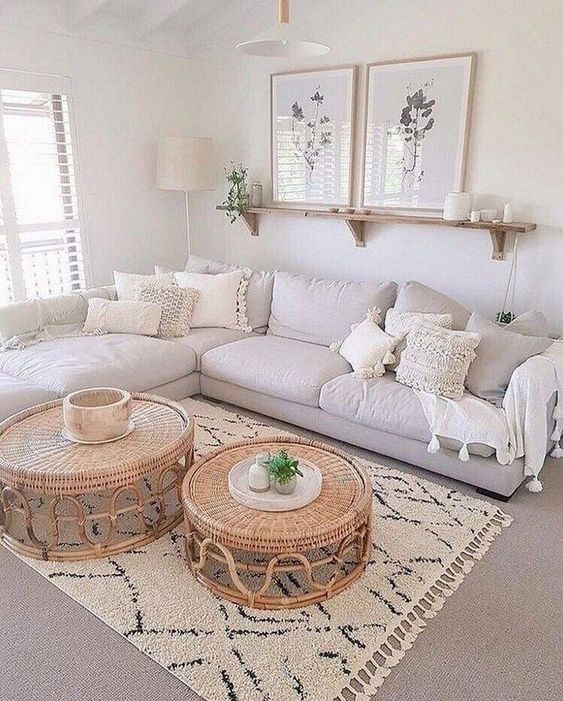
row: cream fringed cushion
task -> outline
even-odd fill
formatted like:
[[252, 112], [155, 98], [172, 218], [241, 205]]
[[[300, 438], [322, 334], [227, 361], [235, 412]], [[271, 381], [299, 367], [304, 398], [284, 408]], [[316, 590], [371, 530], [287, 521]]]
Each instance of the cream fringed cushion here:
[[368, 311], [366, 319], [362, 322], [353, 326], [350, 335], [341, 343], [332, 343], [330, 349], [337, 352], [349, 362], [353, 369], [356, 376], [364, 379], [382, 376], [385, 372], [385, 365], [395, 362], [395, 357], [392, 352], [397, 341], [380, 328], [378, 324], [381, 320], [380, 310], [376, 308]]
[[113, 301], [97, 298], [93, 298], [89, 300], [87, 317], [83, 329], [84, 334], [100, 334], [113, 333], [134, 334], [150, 336], [157, 336], [162, 312], [161, 306], [154, 303], [129, 300]]
[[462, 331], [453, 331], [419, 321], [408, 335], [406, 348], [403, 352], [397, 371], [397, 381], [412, 388], [453, 399], [461, 399], [464, 389], [464, 385], [470, 364], [476, 355], [475, 350], [480, 340], [480, 334]]
[[396, 364], [388, 369], [395, 370], [401, 358], [401, 355], [406, 346], [406, 339], [408, 334], [413, 328], [416, 323], [420, 322], [427, 323], [449, 329], [452, 329], [452, 315], [449, 313], [431, 313], [403, 311], [392, 308], [388, 310], [385, 320], [385, 331], [397, 340], [396, 348], [394, 352], [396, 359]]
[[158, 337], [184, 337], [190, 332], [190, 323], [199, 295], [199, 291], [192, 288], [183, 288], [176, 285], [169, 287], [161, 287], [157, 285], [140, 283], [136, 288], [136, 297], [138, 301], [155, 303], [161, 307], [162, 313], [158, 333]]

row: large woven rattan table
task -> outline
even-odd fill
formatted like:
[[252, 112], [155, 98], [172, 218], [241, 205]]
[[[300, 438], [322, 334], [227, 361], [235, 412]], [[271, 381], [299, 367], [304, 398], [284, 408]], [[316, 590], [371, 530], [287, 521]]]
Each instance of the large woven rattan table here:
[[148, 394], [135, 394], [132, 403], [132, 418], [136, 429], [122, 440], [99, 445], [72, 444], [60, 434], [64, 426], [61, 399], [43, 404], [17, 414], [0, 424], [0, 480], [3, 523], [0, 530], [3, 543], [18, 554], [49, 560], [75, 560], [113, 555], [153, 541], [182, 521], [181, 483], [193, 460], [194, 424], [180, 405]]
[[[323, 444], [277, 437], [271, 439], [250, 441], [226, 446], [198, 460], [192, 467], [184, 480], [182, 495], [186, 525], [186, 549], [189, 567], [197, 579], [216, 594], [238, 604], [264, 609], [295, 608], [325, 600], [341, 592], [362, 574], [369, 559], [371, 544], [370, 522], [372, 495], [369, 479], [363, 469], [346, 455]], [[248, 508], [233, 499], [228, 490], [228, 472], [238, 462], [263, 451], [275, 452], [282, 448], [300, 459], [316, 465], [322, 471], [323, 481], [321, 495], [308, 506], [292, 511], [271, 513]]]

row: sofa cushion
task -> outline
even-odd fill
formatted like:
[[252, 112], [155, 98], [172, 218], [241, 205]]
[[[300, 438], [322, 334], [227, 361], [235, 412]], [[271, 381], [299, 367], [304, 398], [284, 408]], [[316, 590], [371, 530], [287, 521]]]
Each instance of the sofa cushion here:
[[472, 312], [451, 298], [416, 281], [407, 281], [400, 286], [394, 308], [398, 311], [406, 311], [439, 314], [452, 314], [452, 328], [456, 330], [464, 330]]
[[76, 390], [97, 386], [113, 386], [134, 391], [144, 391], [186, 376], [196, 369], [196, 355], [190, 348], [176, 344], [172, 341], [134, 335], [109, 334], [102, 336], [84, 336], [47, 342], [0, 354], [0, 371], [55, 392], [60, 396]]
[[0, 422], [18, 412], [31, 407], [35, 405], [57, 399], [57, 393], [44, 388], [36, 386], [4, 373], [0, 373]]
[[[396, 382], [394, 374], [388, 372], [383, 377], [365, 380], [359, 379], [352, 375], [338, 377], [326, 383], [321, 390], [320, 407], [329, 414], [394, 435], [428, 443], [431, 438], [431, 433], [420, 401], [413, 390]], [[489, 446], [471, 442], [468, 446], [469, 453], [483, 457], [490, 457], [495, 451]], [[462, 446], [458, 441], [440, 436], [440, 443], [443, 448], [457, 450]]]
[[209, 351], [202, 358], [202, 374], [215, 379], [283, 399], [310, 406], [318, 407], [321, 387], [332, 378], [350, 372], [352, 368], [344, 358], [325, 347], [270, 335], [253, 337], [227, 344]]
[[396, 294], [396, 283], [350, 282], [335, 280], [320, 279], [307, 275], [295, 275], [284, 272], [277, 272], [275, 276], [271, 314], [269, 322], [269, 333], [278, 336], [328, 346], [334, 341], [346, 338], [350, 332], [352, 324], [359, 323], [365, 318], [369, 308], [377, 307], [381, 310], [382, 322], [388, 309], [394, 305]]
[[196, 355], [197, 369], [201, 369], [201, 361], [202, 357], [207, 351], [222, 345], [236, 341], [249, 338], [249, 334], [237, 329], [211, 328], [196, 328], [191, 330], [186, 336], [179, 338], [175, 338], [174, 342], [192, 349]]
[[[275, 271], [253, 271], [249, 279], [247, 291], [247, 310], [248, 322], [255, 332], [262, 333], [266, 330], [270, 314]], [[186, 272], [217, 274], [238, 270], [242, 267], [234, 264], [224, 263], [192, 255], [189, 259], [186, 268]]]
[[392, 434], [428, 442], [432, 437], [420, 401], [413, 390], [395, 381], [395, 375], [389, 372], [379, 378], [367, 379], [359, 379], [352, 375], [338, 377], [326, 383], [321, 390], [319, 407], [333, 415]]

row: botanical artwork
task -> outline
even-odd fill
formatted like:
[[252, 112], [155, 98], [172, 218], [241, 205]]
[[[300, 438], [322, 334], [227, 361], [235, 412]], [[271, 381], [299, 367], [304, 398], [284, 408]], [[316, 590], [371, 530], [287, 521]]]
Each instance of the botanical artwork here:
[[354, 113], [353, 95], [355, 71], [353, 67], [330, 69], [301, 73], [277, 74], [272, 76], [272, 168], [274, 201], [327, 204], [349, 204], [351, 196], [351, 179]]
[[313, 113], [310, 119], [305, 123], [305, 130], [300, 130], [299, 126], [306, 122], [306, 118], [303, 107], [296, 101], [292, 106], [292, 138], [295, 149], [295, 157], [304, 161], [308, 170], [307, 174], [308, 182], [312, 180], [315, 165], [327, 154], [327, 148], [332, 142], [332, 132], [328, 126], [331, 121], [329, 116], [321, 112], [325, 97], [320, 92], [321, 88], [319, 84], [309, 99], [313, 104]]
[[391, 207], [405, 209], [442, 209], [448, 192], [462, 190], [463, 181], [472, 67], [472, 55], [435, 59], [371, 65], [368, 70], [366, 105], [363, 204], [367, 206]]

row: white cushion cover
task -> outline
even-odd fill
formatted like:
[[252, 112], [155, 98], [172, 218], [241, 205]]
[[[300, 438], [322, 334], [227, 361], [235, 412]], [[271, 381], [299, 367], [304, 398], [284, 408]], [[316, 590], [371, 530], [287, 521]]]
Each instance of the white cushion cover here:
[[136, 297], [138, 301], [155, 303], [161, 307], [161, 316], [158, 331], [158, 337], [183, 337], [189, 332], [191, 319], [200, 293], [193, 288], [183, 288], [176, 285], [168, 287], [161, 287], [151, 284], [142, 283], [137, 286]]
[[34, 385], [11, 376], [4, 373], [0, 373], [0, 421], [1, 421], [18, 412], [35, 405], [57, 399], [57, 394], [53, 391]]
[[0, 354], [0, 370], [25, 381], [50, 390], [61, 396], [76, 390], [97, 386], [116, 386], [132, 391], [145, 391], [188, 375], [196, 369], [196, 359], [193, 351], [172, 341], [134, 335], [109, 334], [101, 336], [84, 336], [42, 343], [20, 350], [13, 350]]
[[396, 344], [396, 340], [380, 328], [369, 316], [355, 327], [339, 348], [340, 355], [346, 359], [359, 377], [379, 377], [385, 373], [385, 365], [393, 362], [395, 358], [392, 352]]
[[519, 333], [528, 336], [537, 336], [548, 337], [549, 335], [547, 320], [544, 314], [540, 312], [524, 312], [508, 324], [502, 327], [509, 331]]
[[142, 283], [147, 284], [152, 284], [164, 287], [171, 286], [174, 282], [174, 277], [173, 273], [169, 273], [156, 275], [146, 275], [114, 271], [113, 273], [115, 286], [118, 300], [135, 300], [137, 286]]
[[147, 302], [127, 300], [112, 301], [98, 298], [91, 298], [88, 304], [88, 313], [83, 329], [84, 333], [113, 333], [136, 334], [150, 336], [155, 336], [158, 332], [160, 322], [162, 314], [162, 307], [158, 304]]
[[450, 329], [452, 328], [452, 315], [448, 313], [439, 314], [435, 313], [430, 313], [402, 311], [392, 308], [388, 310], [385, 320], [385, 331], [398, 340], [394, 352], [396, 363], [389, 368], [394, 371], [400, 361], [401, 355], [406, 346], [406, 339], [408, 334], [417, 322], [424, 322]]
[[381, 311], [382, 319], [393, 304], [396, 296], [396, 283], [352, 282], [316, 278], [309, 275], [295, 275], [284, 272], [277, 272], [275, 276], [271, 314], [269, 322], [269, 333], [282, 337], [328, 346], [336, 339], [343, 339], [349, 334], [351, 325], [363, 321], [369, 308], [378, 307]]
[[252, 337], [216, 348], [205, 353], [202, 359], [202, 374], [215, 379], [259, 392], [305, 405], [317, 407], [321, 388], [329, 379], [351, 371], [351, 367], [345, 359], [323, 346], [268, 335]]
[[[265, 332], [270, 315], [275, 271], [253, 271], [248, 281], [247, 300], [247, 308], [248, 322], [254, 331], [259, 333]], [[189, 272], [215, 274], [229, 272], [243, 269], [243, 266], [215, 261], [197, 256], [191, 255], [188, 260], [185, 270]]]
[[448, 296], [416, 281], [407, 281], [400, 286], [394, 308], [399, 311], [408, 311], [440, 314], [449, 313], [452, 317], [452, 329], [464, 330], [471, 314], [469, 310]]
[[41, 315], [41, 306], [39, 300], [31, 300], [28, 301], [15, 302], [0, 306], [0, 340], [3, 342], [8, 340], [15, 336], [22, 336], [28, 334], [34, 334], [39, 332], [42, 326]]
[[238, 327], [237, 298], [240, 284], [245, 274], [241, 269], [217, 275], [182, 272], [175, 273], [175, 279], [178, 285], [185, 288], [193, 288], [199, 291], [199, 298], [194, 311], [191, 322], [192, 327], [213, 327], [234, 328]]
[[397, 381], [413, 388], [453, 399], [460, 399], [463, 395], [465, 380], [470, 363], [475, 357], [475, 351], [480, 339], [479, 334], [462, 331], [453, 331], [429, 324], [418, 322], [407, 337], [407, 344], [396, 373]]

